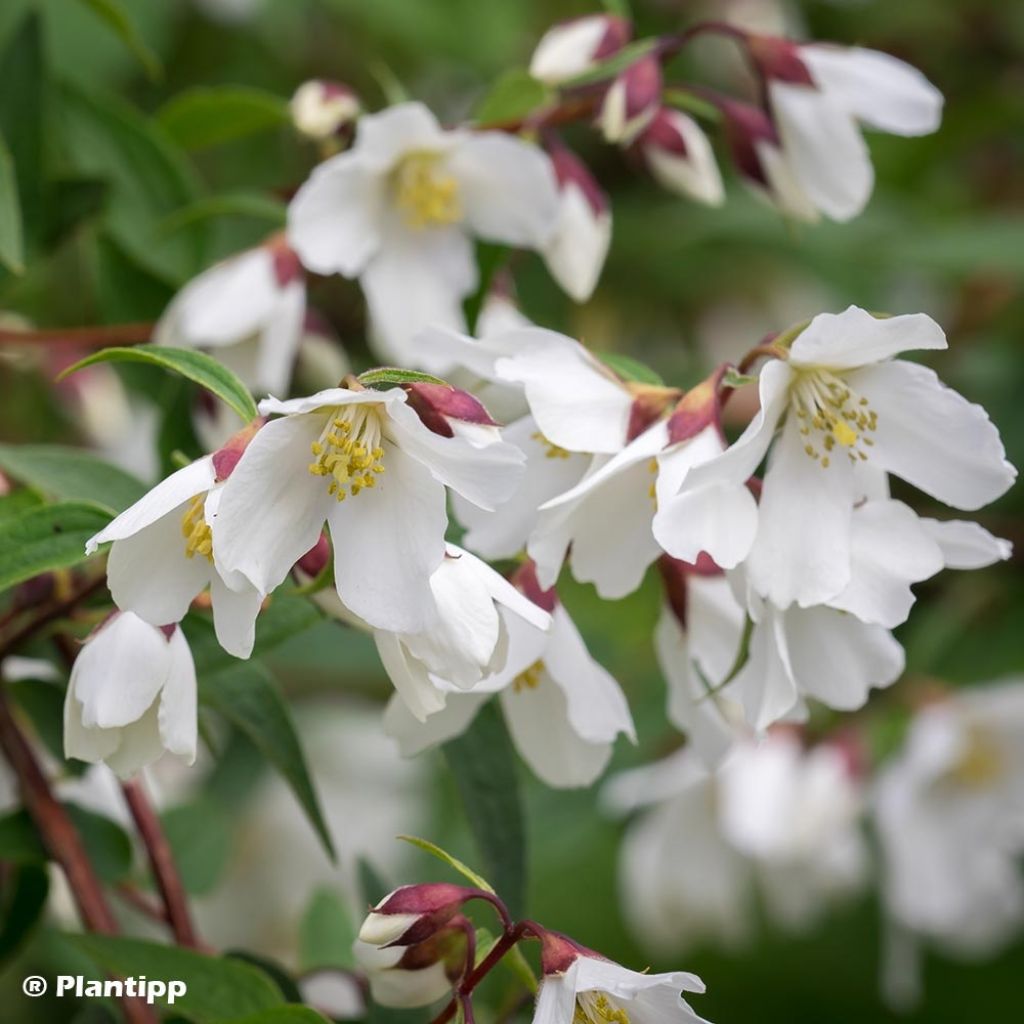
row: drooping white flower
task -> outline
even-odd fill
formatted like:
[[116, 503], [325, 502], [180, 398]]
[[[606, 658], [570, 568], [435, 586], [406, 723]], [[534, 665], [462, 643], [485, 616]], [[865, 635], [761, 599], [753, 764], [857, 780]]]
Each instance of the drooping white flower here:
[[597, 123], [606, 141], [622, 145], [630, 145], [650, 125], [661, 107], [662, 89], [662, 73], [660, 63], [656, 56], [648, 54], [635, 61], [618, 74], [606, 92], [597, 115]]
[[129, 777], [167, 751], [192, 763], [196, 755], [197, 731], [196, 672], [187, 640], [177, 625], [154, 627], [129, 611], [116, 613], [91, 634], [73, 664], [64, 706], [64, 738], [65, 756], [93, 763], [105, 762], [121, 777]]
[[896, 1002], [913, 1002], [919, 991], [918, 945], [931, 942], [947, 953], [968, 957], [993, 954], [1024, 929], [1024, 884], [1018, 866], [1024, 847], [1024, 681], [1013, 679], [959, 691], [917, 712], [901, 752], [881, 770], [873, 795], [873, 817], [881, 844], [883, 871], [883, 903], [892, 934], [891, 962], [885, 968], [887, 995]]
[[[692, 562], [702, 550], [728, 568], [747, 555], [745, 567], [752, 589], [780, 609], [830, 603], [851, 585], [853, 508], [866, 492], [865, 475], [890, 473], [954, 508], [974, 510], [1004, 494], [1017, 476], [985, 411], [942, 384], [932, 369], [891, 357], [909, 349], [945, 349], [946, 342], [940, 327], [924, 313], [879, 319], [854, 306], [842, 314], [818, 314], [793, 343], [785, 357], [766, 364], [760, 378], [760, 412], [728, 451], [691, 471], [677, 495], [660, 500], [653, 530], [663, 548], [675, 557]], [[781, 425], [781, 433], [768, 462], [749, 554], [737, 546], [735, 533], [721, 530], [722, 517], [732, 514], [737, 502], [751, 503], [746, 484], [763, 459]]]
[[861, 133], [860, 124], [897, 135], [913, 136], [931, 133], [939, 126], [943, 102], [942, 94], [915, 68], [888, 54], [857, 47], [849, 48], [824, 44], [799, 45], [778, 37], [750, 36], [748, 47], [767, 85], [769, 104], [787, 162], [812, 205], [834, 220], [847, 220], [860, 213], [870, 196], [875, 178], [869, 153]]
[[533, 77], [550, 85], [555, 85], [588, 71], [599, 61], [609, 58], [621, 49], [630, 38], [631, 28], [627, 19], [609, 14], [593, 14], [556, 24], [540, 40], [532, 56], [529, 71]]
[[382, 1006], [396, 1008], [414, 1008], [430, 1005], [450, 992], [462, 969], [465, 957], [465, 936], [460, 931], [443, 937], [455, 941], [462, 940], [462, 961], [454, 964], [445, 959], [445, 951], [433, 949], [438, 945], [436, 938], [412, 947], [397, 946], [384, 948], [359, 940], [353, 944], [353, 953], [358, 964], [365, 974], [373, 1001]]
[[559, 145], [550, 153], [559, 185], [559, 214], [555, 233], [543, 252], [547, 267], [559, 285], [577, 302], [585, 302], [592, 294], [605, 262], [611, 239], [612, 217], [607, 197], [584, 164], [564, 146]]
[[667, 108], [661, 108], [637, 140], [636, 145], [655, 180], [665, 189], [713, 206], [720, 205], [724, 199], [724, 190], [720, 173], [708, 137], [693, 118], [681, 112]]
[[302, 271], [296, 255], [282, 237], [275, 237], [262, 245], [228, 259], [204, 271], [181, 290], [166, 309], [153, 333], [154, 344], [211, 350], [251, 388], [258, 391], [287, 392], [305, 317], [306, 293]]
[[340, 83], [321, 79], [312, 79], [301, 84], [290, 99], [289, 108], [294, 126], [300, 134], [315, 141], [322, 142], [337, 135], [339, 131], [355, 121], [360, 112], [360, 101], [351, 88]]
[[657, 974], [633, 971], [577, 944], [566, 936], [546, 931], [542, 934], [542, 977], [532, 1024], [704, 1024], [703, 1018], [696, 1014], [683, 997], [683, 993], [704, 993], [705, 986], [698, 976], [681, 971]]
[[627, 830], [620, 858], [621, 903], [635, 935], [652, 951], [669, 952], [701, 939], [734, 945], [748, 937], [754, 918], [753, 894], [758, 890], [772, 918], [785, 929], [803, 930], [814, 922], [829, 902], [859, 888], [866, 874], [866, 849], [858, 827], [862, 801], [859, 783], [850, 771], [845, 752], [833, 745], [820, 745], [805, 752], [791, 732], [777, 732], [760, 743], [740, 743], [717, 773], [710, 775], [696, 752], [687, 748], [658, 763], [614, 777], [603, 794], [608, 807], [616, 812], [640, 811]]
[[263, 595], [274, 589], [302, 556], [316, 544], [325, 521], [331, 525], [337, 593], [345, 606], [373, 627], [415, 634], [429, 626], [435, 611], [429, 581], [445, 555], [446, 485], [482, 507], [493, 507], [514, 491], [523, 459], [518, 450], [502, 441], [493, 424], [453, 421], [434, 425], [450, 436], [432, 430], [409, 404], [407, 392], [399, 387], [382, 391], [336, 388], [291, 401], [267, 399], [260, 406], [263, 415], [283, 414], [260, 429], [226, 482], [212, 525], [214, 559], [221, 572], [244, 575]]
[[579, 787], [591, 784], [607, 766], [616, 737], [622, 732], [635, 742], [635, 733], [629, 709], [618, 683], [591, 657], [574, 623], [552, 592], [541, 591], [529, 563], [518, 572], [516, 582], [540, 606], [550, 611], [551, 626], [545, 631], [524, 617], [505, 616], [507, 647], [504, 669], [475, 683], [468, 692], [436, 673], [431, 680], [444, 700], [444, 707], [418, 722], [404, 702], [393, 697], [385, 713], [385, 731], [397, 740], [403, 754], [409, 757], [463, 733], [482, 706], [496, 692], [514, 745], [540, 780], [554, 787]]
[[558, 215], [558, 191], [550, 161], [540, 148], [504, 133], [444, 130], [424, 105], [408, 102], [360, 119], [353, 148], [320, 164], [292, 201], [289, 212], [289, 240], [306, 267], [320, 274], [336, 273], [360, 278], [380, 351], [399, 364], [416, 364], [420, 356], [411, 339], [417, 330], [433, 323], [463, 328], [462, 299], [476, 287], [477, 273], [471, 237], [542, 250], [552, 238]]
[[107, 582], [116, 605], [155, 626], [181, 621], [194, 598], [209, 587], [216, 635], [222, 647], [236, 657], [249, 658], [254, 643], [256, 619], [264, 596], [242, 575], [222, 571], [215, 565], [211, 525], [226, 479], [251, 433], [243, 430], [234, 443], [173, 473], [86, 542], [86, 553], [93, 553], [102, 544], [113, 541], [107, 563]]

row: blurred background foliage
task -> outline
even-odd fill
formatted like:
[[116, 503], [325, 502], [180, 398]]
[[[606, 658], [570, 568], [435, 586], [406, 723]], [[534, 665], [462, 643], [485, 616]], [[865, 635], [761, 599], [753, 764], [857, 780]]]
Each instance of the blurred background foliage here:
[[[175, 289], [205, 266], [278, 228], [284, 203], [316, 161], [315, 148], [295, 139], [283, 104], [301, 81], [317, 75], [350, 83], [374, 109], [404, 94], [426, 101], [448, 122], [467, 117], [502, 72], [525, 66], [535, 41], [552, 21], [591, 9], [565, 0], [224, 0], [123, 0], [138, 31], [133, 51], [81, 0], [3, 0], [0, 13], [0, 130], [18, 157], [16, 172], [25, 220], [27, 271], [19, 276], [0, 268], [0, 309], [42, 327], [155, 320]], [[991, 412], [1018, 467], [1024, 458], [1024, 5], [996, 0], [833, 0], [712, 2], [633, 0], [638, 35], [667, 31], [701, 17], [742, 18], [804, 38], [862, 44], [895, 53], [921, 68], [948, 97], [942, 130], [922, 139], [870, 138], [879, 183], [867, 212], [849, 225], [789, 226], [729, 177], [727, 206], [707, 210], [659, 192], [630, 160], [580, 128], [569, 135], [612, 198], [615, 227], [608, 265], [593, 300], [577, 308], [555, 288], [534, 255], [516, 260], [518, 298], [529, 317], [604, 349], [626, 352], [652, 365], [671, 383], [694, 383], [711, 363], [743, 352], [767, 332], [847, 303], [890, 312], [926, 311], [947, 327], [952, 349], [939, 360], [943, 378]], [[652, 969], [680, 966], [701, 974], [710, 991], [695, 1004], [713, 1022], [894, 1020], [876, 994], [882, 930], [873, 893], [798, 938], [761, 928], [748, 946], [731, 951], [696, 949]], [[966, 685], [1024, 671], [1024, 584], [1018, 555], [998, 568], [931, 581], [900, 636], [908, 651], [908, 676], [863, 713], [881, 752], [891, 749], [913, 693], [941, 683]], [[616, 852], [621, 826], [600, 814], [596, 791], [568, 794], [546, 790], [523, 772], [530, 856], [529, 913], [614, 958], [640, 968], [649, 962], [625, 930], [616, 902]], [[377, 737], [353, 696], [378, 708], [390, 689], [369, 643], [334, 624], [321, 622], [276, 650], [270, 660], [277, 677], [312, 723], [330, 705], [350, 726], [315, 738], [327, 759], [348, 756], [347, 776], [317, 776], [326, 803], [332, 788], [373, 791]], [[596, 655], [623, 684], [637, 717], [641, 746], [618, 751], [616, 767], [648, 761], [678, 742], [663, 720], [664, 689], [650, 647], [660, 597], [654, 578], [628, 600], [601, 604], [590, 589], [565, 581], [563, 597]], [[339, 810], [346, 848], [388, 863], [388, 883], [443, 876], [443, 868], [415, 852], [399, 855], [388, 835], [418, 830], [472, 862], [477, 859], [440, 754], [414, 763], [415, 782], [400, 781], [411, 821], [384, 822], [379, 804]], [[179, 818], [196, 892], [215, 890], [222, 872], [271, 854], [234, 821], [264, 801], [261, 776], [243, 743], [235, 743]], [[1024, 944], [993, 961], [975, 965], [930, 958], [922, 1007], [904, 1019], [935, 1023], [1007, 1018], [1019, 1000]], [[44, 361], [22, 352], [0, 363], [0, 438], [76, 442]], [[312, 281], [311, 302], [328, 316], [357, 367], [370, 365], [357, 286], [336, 278]], [[27, 970], [66, 955], [43, 933], [2, 976], [0, 1004], [51, 1022], [67, 1011], [53, 1003], [26, 1004], [13, 990]], [[750, 85], [727, 47], [703, 42], [674, 64], [673, 73], [742, 91]], [[162, 408], [164, 452], [196, 444], [180, 433], [187, 402], [180, 386], [141, 370], [128, 378]], [[315, 842], [300, 820], [263, 871], [301, 910], [315, 886], [283, 851]], [[984, 526], [1024, 547], [1024, 503], [1019, 488], [981, 516]], [[206, 109], [202, 90], [236, 86], [235, 108]], [[293, 911], [275, 938], [294, 962], [299, 914]], [[316, 876], [352, 878], [352, 856], [333, 875], [323, 862]]]

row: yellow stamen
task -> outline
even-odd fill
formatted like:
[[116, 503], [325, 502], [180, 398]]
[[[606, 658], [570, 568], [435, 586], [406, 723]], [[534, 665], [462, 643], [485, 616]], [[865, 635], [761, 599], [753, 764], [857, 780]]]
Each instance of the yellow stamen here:
[[567, 450], [554, 444], [547, 439], [541, 431], [535, 431], [530, 437], [543, 446], [546, 446], [546, 458], [551, 459], [568, 459], [571, 453]]
[[540, 677], [544, 667], [542, 660], [538, 660], [531, 665], [517, 676], [514, 680], [512, 686], [514, 692], [518, 693], [527, 689], [532, 690], [537, 688], [540, 682]]
[[967, 788], [983, 788], [1001, 779], [1007, 770], [1002, 752], [994, 738], [985, 729], [975, 725], [969, 728], [965, 748], [958, 761], [949, 772], [949, 780]]
[[213, 561], [213, 552], [212, 532], [210, 527], [205, 520], [205, 505], [206, 493], [204, 492], [191, 500], [182, 518], [181, 527], [182, 534], [185, 539], [185, 553], [187, 558], [191, 559], [197, 554], [204, 556], [208, 561]]
[[799, 433], [805, 439], [804, 452], [814, 460], [821, 459], [820, 465], [826, 469], [831, 465], [830, 455], [835, 450], [845, 451], [851, 462], [866, 460], [868, 456], [865, 448], [873, 446], [874, 441], [866, 435], [877, 430], [877, 413], [871, 409], [867, 398], [854, 393], [842, 379], [827, 369], [818, 368], [799, 372], [791, 390], [794, 412], [800, 422]]
[[630, 1017], [627, 1011], [616, 1003], [604, 993], [591, 991], [578, 993], [573, 1019], [573, 1024], [631, 1024]]
[[446, 225], [461, 221], [463, 214], [459, 198], [459, 186], [457, 180], [445, 171], [441, 163], [440, 154], [425, 152], [414, 152], [404, 157], [393, 173], [395, 202], [403, 214], [408, 226], [417, 229]]
[[374, 487], [377, 475], [385, 471], [379, 414], [373, 406], [354, 405], [334, 409], [317, 441], [311, 442], [311, 452], [316, 459], [307, 467], [312, 475], [330, 477], [328, 492], [342, 502], [350, 493], [355, 498], [362, 490]]

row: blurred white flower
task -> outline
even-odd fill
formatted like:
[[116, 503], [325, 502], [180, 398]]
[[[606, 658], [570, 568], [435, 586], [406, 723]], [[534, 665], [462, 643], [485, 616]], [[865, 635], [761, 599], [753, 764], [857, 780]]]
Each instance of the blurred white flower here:
[[873, 816], [881, 844], [883, 873], [883, 901], [891, 932], [890, 959], [884, 970], [886, 994], [897, 1004], [914, 1002], [920, 987], [919, 943], [929, 942], [954, 955], [968, 957], [989, 956], [1024, 930], [1024, 881], [1020, 873], [1020, 859], [1024, 851], [1024, 680], [1015, 677], [998, 683], [961, 690], [917, 712], [902, 750], [882, 769], [873, 792]]
[[197, 729], [196, 674], [189, 645], [179, 626], [154, 627], [131, 612], [116, 612], [90, 635], [73, 663], [64, 706], [64, 755], [88, 762], [104, 762], [122, 777], [129, 777], [168, 751], [192, 763], [196, 756]]
[[512, 135], [444, 129], [421, 103], [405, 103], [360, 119], [353, 148], [319, 165], [292, 201], [289, 213], [289, 240], [309, 270], [360, 278], [380, 352], [401, 365], [421, 365], [423, 354], [412, 341], [416, 330], [434, 323], [463, 328], [462, 300], [475, 288], [478, 276], [471, 237], [542, 250], [552, 238], [558, 215], [557, 185], [550, 161], [541, 149]]
[[348, 86], [337, 82], [321, 79], [313, 79], [303, 83], [297, 88], [290, 101], [289, 108], [294, 126], [300, 134], [315, 141], [325, 141], [337, 135], [341, 129], [355, 121], [361, 109], [358, 97]]
[[261, 245], [228, 259], [204, 271], [181, 290], [166, 309], [154, 331], [152, 341], [159, 345], [210, 350], [252, 390], [281, 393], [288, 390], [304, 321], [306, 298], [305, 281], [296, 255], [280, 235]]
[[582, 74], [620, 50], [630, 38], [631, 27], [627, 19], [607, 14], [593, 14], [559, 23], [550, 28], [540, 40], [532, 56], [529, 71], [533, 77], [550, 85], [557, 85], [566, 80]]
[[720, 205], [724, 199], [724, 190], [719, 169], [708, 137], [693, 118], [682, 112], [662, 107], [637, 140], [636, 145], [653, 177], [665, 189], [713, 206]]
[[650, 125], [660, 108], [662, 95], [662, 75], [660, 62], [655, 55], [647, 55], [638, 59], [618, 74], [606, 92], [597, 115], [597, 123], [606, 141], [622, 145], [630, 145]]
[[602, 798], [616, 812], [640, 811], [627, 829], [620, 856], [621, 904], [634, 933], [651, 951], [665, 953], [704, 939], [734, 944], [746, 938], [754, 922], [754, 891], [758, 891], [772, 919], [783, 928], [800, 931], [812, 925], [831, 901], [857, 890], [864, 881], [867, 863], [865, 845], [858, 826], [861, 804], [860, 785], [851, 772], [846, 754], [836, 746], [822, 744], [805, 752], [795, 736], [788, 731], [770, 733], [760, 744], [741, 743], [717, 773], [711, 776], [694, 750], [685, 749], [656, 764], [618, 775], [607, 784]]
[[428, 581], [445, 556], [446, 485], [482, 507], [495, 507], [516, 488], [523, 456], [488, 424], [447, 425], [450, 437], [429, 428], [409, 404], [407, 392], [398, 387], [382, 391], [335, 388], [288, 402], [269, 398], [260, 404], [261, 414], [284, 414], [258, 431], [225, 484], [212, 524], [213, 554], [218, 569], [232, 578], [240, 572], [263, 594], [271, 592], [318, 541], [325, 521], [330, 522], [338, 596], [348, 609], [375, 628], [416, 634], [431, 625], [435, 611]]

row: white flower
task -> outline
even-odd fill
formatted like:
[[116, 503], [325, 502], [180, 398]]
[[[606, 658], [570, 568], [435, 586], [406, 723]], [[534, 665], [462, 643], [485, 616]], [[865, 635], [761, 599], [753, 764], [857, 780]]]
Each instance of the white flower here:
[[260, 404], [262, 414], [285, 414], [258, 430], [225, 485], [212, 527], [214, 557], [221, 572], [243, 574], [264, 595], [282, 582], [296, 561], [316, 544], [325, 521], [330, 522], [338, 595], [346, 607], [373, 627], [400, 632], [416, 633], [429, 625], [434, 614], [429, 579], [445, 555], [446, 485], [482, 507], [494, 507], [516, 487], [523, 456], [513, 447], [501, 441], [496, 428], [473, 424], [451, 427], [452, 437], [431, 431], [408, 404], [405, 390], [349, 390], [339, 388], [284, 402], [271, 398]]
[[542, 958], [544, 970], [532, 1024], [687, 1024], [702, 1024], [702, 1020], [682, 997], [682, 992], [703, 993], [706, 987], [697, 976], [684, 972], [653, 974], [637, 972], [575, 945], [563, 937], [545, 934]]
[[918, 712], [901, 752], [883, 768], [875, 787], [873, 812], [883, 855], [883, 900], [897, 947], [905, 955], [887, 966], [889, 994], [894, 1000], [912, 1000], [918, 987], [916, 948], [919, 941], [933, 941], [945, 951], [969, 957], [991, 954], [1019, 934], [1024, 925], [1024, 887], [1018, 861], [1024, 851], [1024, 682], [1018, 678], [958, 692]]
[[381, 351], [400, 364], [417, 363], [418, 352], [411, 342], [416, 330], [433, 323], [462, 328], [462, 299], [474, 289], [478, 277], [471, 237], [542, 250], [552, 236], [558, 216], [557, 187], [550, 161], [539, 147], [499, 132], [445, 131], [422, 104], [406, 103], [360, 119], [353, 148], [319, 165], [294, 198], [289, 211], [289, 238], [305, 266], [318, 273], [360, 278]]
[[354, 121], [360, 113], [359, 99], [351, 89], [339, 83], [320, 79], [312, 79], [300, 85], [290, 100], [289, 108], [294, 126], [299, 133], [315, 141], [324, 141], [338, 134], [339, 130]]
[[302, 332], [306, 300], [305, 284], [297, 257], [282, 238], [278, 238], [210, 267], [185, 286], [168, 306], [154, 330], [153, 342], [163, 346], [210, 349], [253, 390], [279, 392], [287, 391]]
[[741, 743], [715, 775], [709, 774], [695, 751], [683, 750], [658, 763], [615, 776], [602, 794], [609, 808], [618, 812], [641, 811], [627, 829], [620, 860], [621, 903], [634, 932], [650, 949], [665, 953], [704, 937], [733, 945], [747, 937], [753, 922], [752, 898], [756, 887], [774, 921], [788, 929], [801, 931], [813, 923], [829, 900], [858, 889], [866, 873], [866, 850], [858, 828], [861, 800], [859, 785], [850, 773], [843, 751], [825, 744], [805, 752], [789, 732], [770, 734], [761, 744]]
[[483, 704], [497, 691], [513, 744], [537, 776], [552, 787], [579, 787], [591, 784], [607, 766], [615, 738], [622, 732], [635, 742], [635, 731], [626, 700], [614, 678], [592, 659], [573, 621], [551, 593], [541, 593], [528, 566], [521, 569], [518, 580], [532, 598], [551, 611], [551, 626], [546, 632], [523, 617], [504, 615], [508, 646], [504, 669], [480, 681], [467, 692], [436, 673], [432, 681], [444, 699], [444, 706], [420, 723], [401, 700], [393, 698], [385, 714], [385, 731], [397, 740], [404, 756], [411, 756], [463, 733]]
[[752, 36], [749, 47], [767, 83], [768, 98], [787, 161], [812, 205], [834, 220], [847, 220], [861, 212], [872, 192], [874, 175], [869, 152], [860, 131], [860, 123], [893, 134], [912, 136], [931, 133], [939, 126], [943, 96], [917, 69], [885, 53], [856, 47], [850, 48], [820, 44], [796, 45], [782, 39]]
[[73, 664], [64, 709], [65, 756], [89, 762], [105, 762], [120, 776], [129, 777], [167, 751], [192, 763], [196, 755], [197, 733], [196, 675], [190, 648], [179, 626], [154, 627], [130, 612], [117, 612], [91, 634]]
[[551, 156], [559, 185], [559, 213], [555, 233], [542, 253], [548, 268], [559, 285], [577, 302], [584, 302], [591, 296], [605, 262], [611, 239], [612, 219], [607, 198], [584, 164], [563, 145], [552, 151]]
[[381, 948], [357, 939], [352, 948], [356, 961], [365, 974], [373, 1001], [381, 1006], [397, 1008], [412, 1008], [431, 1005], [451, 991], [452, 983], [444, 959], [435, 959], [423, 966], [408, 963], [416, 958], [417, 948], [399, 947]]
[[606, 14], [594, 14], [559, 23], [548, 30], [539, 42], [531, 59], [529, 70], [533, 77], [552, 86], [586, 72], [598, 62], [611, 56], [627, 42], [630, 36], [630, 25], [626, 19]]
[[219, 571], [215, 564], [210, 523], [222, 494], [223, 482], [218, 480], [218, 463], [225, 467], [223, 451], [219, 455], [205, 456], [172, 474], [88, 541], [85, 552], [92, 553], [102, 544], [113, 540], [107, 563], [107, 582], [116, 605], [155, 626], [178, 622], [184, 617], [193, 599], [209, 586], [216, 634], [221, 646], [236, 657], [248, 658], [254, 645], [255, 623], [263, 597], [244, 577]]
[[[725, 453], [690, 472], [677, 495], [660, 500], [653, 530], [663, 548], [675, 557], [692, 562], [703, 549], [719, 564], [730, 568], [747, 555], [745, 567], [752, 589], [779, 609], [833, 602], [851, 584], [853, 508], [867, 491], [866, 479], [881, 472], [898, 476], [937, 499], [957, 508], [974, 510], [1004, 494], [1017, 476], [986, 413], [941, 383], [931, 369], [891, 357], [908, 349], [943, 349], [947, 345], [940, 327], [923, 313], [878, 320], [855, 306], [842, 313], [817, 315], [793, 343], [786, 358], [772, 361], [761, 370], [760, 411], [738, 440]], [[749, 555], [721, 523], [754, 502], [745, 485], [765, 456], [780, 425], [782, 432], [773, 450], [765, 477]]]
[[724, 189], [716, 160], [707, 136], [694, 119], [682, 112], [662, 107], [637, 141], [637, 146], [653, 176], [663, 188], [713, 206], [719, 206], [724, 201]]

